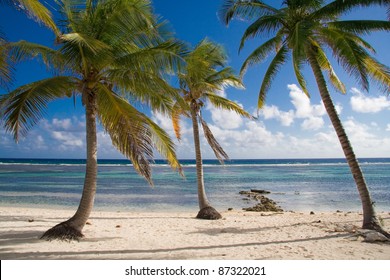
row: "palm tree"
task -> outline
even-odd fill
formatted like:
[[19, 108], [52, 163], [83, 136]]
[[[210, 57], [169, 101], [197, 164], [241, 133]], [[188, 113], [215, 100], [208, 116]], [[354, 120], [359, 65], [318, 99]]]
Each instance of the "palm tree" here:
[[247, 39], [261, 35], [273, 34], [274, 36], [265, 42], [252, 52], [242, 65], [241, 74], [244, 74], [247, 67], [261, 62], [274, 51], [276, 52], [264, 76], [259, 93], [258, 108], [262, 108], [273, 79], [282, 65], [287, 61], [290, 51], [296, 77], [303, 91], [309, 96], [306, 86], [306, 82], [302, 74], [302, 68], [305, 63], [309, 64], [314, 74], [317, 85], [326, 110], [335, 129], [355, 181], [361, 199], [363, 210], [363, 228], [377, 230], [389, 236], [381, 227], [374, 210], [373, 204], [364, 177], [350, 143], [332, 101], [324, 76], [324, 72], [328, 73], [331, 84], [339, 91], [345, 93], [345, 87], [336, 75], [326, 54], [326, 48], [330, 49], [341, 64], [351, 76], [355, 76], [363, 88], [368, 91], [369, 87], [369, 78], [375, 80], [385, 91], [389, 92], [390, 79], [389, 68], [376, 60], [368, 53], [374, 51], [372, 47], [359, 36], [377, 30], [390, 30], [390, 22], [375, 20], [370, 21], [366, 20], [345, 21], [337, 20], [339, 16], [357, 6], [367, 6], [374, 3], [385, 4], [389, 1], [365, 1], [361, 0], [351, 1], [336, 1], [326, 4], [320, 0], [284, 0], [282, 8], [277, 9], [261, 1], [255, 0], [242, 1], [226, 0], [220, 12], [226, 24], [235, 17], [252, 19], [253, 21], [243, 35], [240, 48], [242, 48]]
[[222, 47], [205, 39], [198, 44], [185, 58], [186, 64], [184, 70], [178, 74], [182, 99], [174, 105], [172, 118], [174, 130], [178, 139], [180, 139], [180, 115], [188, 116], [192, 120], [194, 142], [196, 158], [196, 165], [198, 192], [198, 198], [200, 210], [196, 218], [205, 219], [219, 219], [222, 217], [220, 213], [212, 207], [206, 195], [204, 184], [202, 158], [200, 146], [199, 131], [199, 121], [203, 127], [204, 135], [219, 161], [222, 163], [224, 159], [228, 159], [228, 156], [213, 135], [209, 127], [202, 117], [201, 111], [203, 106], [207, 101], [218, 108], [234, 111], [243, 116], [249, 117], [251, 116], [237, 104], [217, 94], [220, 91], [226, 86], [233, 86], [241, 89], [243, 86], [239, 78], [234, 75], [232, 68], [224, 66], [227, 58]]
[[26, 134], [31, 127], [39, 121], [48, 103], [54, 99], [81, 96], [82, 103], [85, 108], [86, 122], [86, 140], [87, 152], [86, 171], [83, 192], [79, 206], [74, 216], [48, 230], [42, 237], [49, 240], [56, 238], [61, 239], [77, 239], [83, 236], [82, 230], [93, 208], [97, 182], [97, 118], [111, 138], [113, 145], [133, 163], [134, 168], [152, 184], [150, 161], [153, 157], [154, 148], [167, 159], [173, 168], [182, 171], [176, 156], [173, 143], [167, 134], [148, 117], [130, 104], [128, 100], [146, 103], [153, 109], [168, 113], [172, 106], [171, 96], [176, 96], [177, 92], [163, 80], [165, 71], [173, 71], [182, 61], [183, 45], [173, 40], [164, 40], [160, 32], [161, 23], [157, 22], [151, 11], [150, 1], [144, 0], [91, 0], [82, 5], [76, 1], [64, 0], [62, 6], [64, 33], [57, 38], [58, 44], [56, 49], [23, 41], [11, 44], [10, 49], [13, 60], [20, 61], [29, 57], [38, 57], [49, 67], [53, 68], [59, 75], [22, 86], [0, 97], [0, 115], [3, 120], [6, 131], [12, 133], [16, 141]]

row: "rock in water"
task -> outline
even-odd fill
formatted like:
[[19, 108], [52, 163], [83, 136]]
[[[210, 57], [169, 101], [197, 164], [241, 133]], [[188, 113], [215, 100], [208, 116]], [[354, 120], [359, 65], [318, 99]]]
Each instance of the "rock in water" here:
[[272, 192], [264, 190], [251, 189], [251, 192], [255, 193], [264, 194], [269, 194]]

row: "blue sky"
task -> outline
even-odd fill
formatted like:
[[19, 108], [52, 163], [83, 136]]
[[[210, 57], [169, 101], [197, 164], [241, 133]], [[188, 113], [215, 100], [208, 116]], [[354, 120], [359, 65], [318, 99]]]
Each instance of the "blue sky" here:
[[[214, 134], [231, 158], [298, 158], [343, 157], [342, 150], [320, 100], [318, 91], [308, 67], [305, 72], [311, 97], [309, 100], [300, 90], [289, 62], [280, 72], [274, 82], [267, 99], [266, 106], [260, 111], [258, 120], [254, 121], [243, 119], [233, 113], [220, 111], [207, 105], [204, 112]], [[85, 154], [85, 128], [83, 106], [78, 102], [75, 108], [72, 100], [61, 100], [51, 103], [44, 117], [30, 132], [27, 137], [16, 144], [11, 137], [0, 127], [0, 157], [37, 158], [83, 158]], [[330, 88], [335, 104], [358, 157], [390, 157], [390, 98], [372, 84], [369, 93], [364, 93], [355, 81], [339, 68], [335, 67], [338, 75], [347, 87], [347, 94], [343, 95]], [[169, 22], [177, 38], [194, 45], [206, 37], [223, 45], [229, 57], [229, 64], [238, 72], [243, 62], [250, 52], [261, 43], [260, 38], [247, 43], [244, 49], [238, 54], [239, 41], [248, 23], [234, 20], [227, 28], [217, 17], [222, 1], [218, 0], [189, 0], [185, 1], [169, 0], [154, 0], [153, 5], [156, 13]], [[10, 7], [0, 6], [0, 26], [9, 41], [27, 40], [51, 46], [54, 37], [51, 32]], [[250, 68], [244, 78], [245, 90], [226, 89], [222, 94], [242, 105], [249, 112], [256, 113], [257, 96], [263, 73], [268, 65], [267, 61], [263, 64]], [[17, 65], [15, 87], [49, 76], [44, 67], [31, 61]], [[381, 32], [365, 37], [377, 50], [376, 59], [389, 66], [390, 58], [388, 50], [390, 39], [388, 34]], [[194, 152], [191, 127], [189, 120], [184, 120], [182, 124], [183, 132], [183, 139], [177, 143], [178, 158], [194, 158]], [[98, 137], [100, 158], [123, 158], [112, 146], [109, 136], [99, 127]], [[386, 19], [385, 8], [373, 8], [357, 11], [345, 17], [351, 19]], [[154, 120], [173, 136], [171, 121], [163, 115], [151, 114]], [[204, 158], [214, 158], [213, 154], [204, 141], [202, 145]], [[282, 1], [268, 1], [279, 7]]]

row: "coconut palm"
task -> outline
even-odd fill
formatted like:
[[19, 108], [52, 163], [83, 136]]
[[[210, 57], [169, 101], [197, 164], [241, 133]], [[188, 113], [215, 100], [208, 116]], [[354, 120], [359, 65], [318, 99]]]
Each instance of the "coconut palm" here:
[[382, 229], [375, 213], [372, 201], [362, 172], [331, 98], [323, 72], [328, 72], [330, 82], [339, 92], [346, 93], [345, 85], [338, 78], [327, 56], [326, 50], [330, 49], [333, 54], [350, 75], [356, 77], [361, 86], [368, 91], [369, 87], [369, 78], [377, 82], [385, 91], [389, 92], [390, 79], [389, 68], [376, 60], [369, 54], [375, 50], [359, 36], [378, 30], [390, 30], [390, 23], [386, 21], [374, 20], [352, 20], [344, 21], [338, 19], [340, 15], [358, 6], [367, 6], [374, 3], [385, 4], [389, 1], [334, 1], [327, 4], [320, 0], [286, 0], [280, 9], [275, 8], [261, 1], [255, 0], [241, 1], [227, 0], [221, 10], [221, 14], [227, 25], [234, 18], [246, 18], [253, 21], [246, 30], [242, 38], [240, 48], [242, 48], [247, 39], [263, 35], [274, 35], [250, 54], [243, 64], [241, 74], [250, 66], [261, 62], [272, 53], [276, 52], [266, 72], [261, 85], [258, 101], [258, 108], [262, 107], [275, 75], [291, 54], [295, 74], [303, 91], [309, 96], [305, 80], [302, 74], [302, 69], [305, 64], [310, 65], [315, 77], [319, 92], [331, 121], [335, 129], [354, 178], [361, 199], [363, 210], [363, 229], [375, 229], [385, 233]]
[[234, 75], [232, 68], [224, 66], [227, 58], [222, 47], [205, 39], [192, 50], [185, 58], [186, 64], [182, 72], [178, 73], [182, 99], [174, 105], [172, 118], [174, 130], [178, 139], [180, 139], [180, 116], [183, 115], [190, 118], [192, 122], [195, 151], [199, 206], [200, 210], [196, 218], [205, 219], [219, 219], [222, 217], [220, 213], [212, 207], [206, 195], [204, 184], [202, 160], [198, 123], [200, 122], [203, 128], [204, 135], [219, 161], [222, 163], [224, 159], [228, 159], [228, 156], [213, 135], [210, 129], [202, 116], [201, 112], [203, 107], [207, 101], [218, 108], [233, 111], [243, 116], [250, 117], [250, 115], [237, 104], [217, 94], [226, 86], [233, 86], [241, 89], [243, 86], [239, 78]]
[[155, 149], [168, 160], [172, 167], [181, 171], [174, 149], [174, 145], [167, 134], [147, 116], [135, 108], [128, 100], [146, 103], [153, 109], [168, 113], [172, 106], [171, 96], [178, 94], [164, 79], [165, 70], [170, 72], [180, 64], [183, 53], [183, 44], [170, 40], [163, 40], [160, 30], [160, 24], [151, 11], [150, 1], [144, 0], [115, 0], [87, 1], [83, 4], [70, 0], [63, 0], [62, 7], [64, 33], [58, 37], [56, 49], [23, 41], [11, 44], [10, 49], [13, 60], [20, 61], [29, 57], [39, 57], [48, 67], [53, 68], [58, 75], [22, 86], [0, 97], [0, 115], [3, 120], [6, 131], [12, 133], [16, 141], [25, 136], [29, 129], [40, 120], [49, 101], [60, 98], [76, 98], [80, 96], [85, 109], [86, 123], [86, 142], [87, 152], [86, 171], [83, 191], [79, 206], [74, 216], [50, 229], [42, 237], [49, 240], [54, 238], [67, 239], [77, 239], [83, 236], [82, 230], [93, 208], [97, 182], [97, 120], [99, 120], [106, 132], [110, 135], [113, 145], [131, 161], [135, 169], [152, 184], [150, 163]]

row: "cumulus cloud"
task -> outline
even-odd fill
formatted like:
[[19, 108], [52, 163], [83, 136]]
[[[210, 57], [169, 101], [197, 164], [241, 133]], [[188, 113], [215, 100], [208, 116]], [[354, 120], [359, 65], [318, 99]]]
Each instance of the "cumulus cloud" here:
[[374, 97], [370, 97], [366, 96], [356, 88], [352, 88], [351, 91], [355, 95], [350, 98], [350, 104], [352, 108], [355, 112], [364, 113], [377, 113], [384, 110], [390, 110], [390, 101], [388, 97], [384, 96]]
[[[322, 117], [327, 113], [322, 102], [319, 104], [312, 104], [310, 100], [297, 85], [293, 84], [289, 84], [287, 87], [289, 91], [289, 95], [292, 103], [294, 107], [294, 110], [290, 110], [286, 112], [281, 110], [275, 105], [267, 106], [267, 105], [260, 111], [260, 115], [266, 120], [271, 119], [275, 119], [280, 122], [282, 126], [290, 126], [297, 119], [302, 119], [301, 128], [304, 130], [318, 130], [322, 128], [324, 124], [324, 121]], [[335, 109], [341, 112], [341, 106], [339, 106]]]
[[322, 117], [308, 117], [303, 121], [301, 125], [302, 129], [307, 130], [317, 130], [323, 127], [324, 125], [324, 121]]
[[[332, 126], [324, 123], [325, 110], [322, 103], [313, 104], [296, 85], [288, 85], [292, 108], [285, 112], [275, 105], [265, 106], [259, 113], [261, 118], [255, 121], [240, 117], [233, 113], [226, 115], [224, 111], [217, 110], [208, 103], [205, 108], [204, 116], [216, 138], [231, 158], [279, 158], [322, 157], [344, 157], [343, 153], [335, 132]], [[84, 115], [76, 118], [57, 118], [50, 120], [43, 120], [31, 131], [26, 139], [21, 141], [19, 145], [15, 145], [11, 135], [5, 133], [3, 129], [0, 129], [0, 157], [21, 156], [42, 157], [71, 157], [83, 158], [85, 154], [85, 120]], [[362, 121], [349, 117], [343, 124], [358, 157], [385, 157], [390, 155], [390, 123], [383, 124], [382, 121]], [[171, 118], [159, 113], [153, 113], [151, 118], [167, 132], [176, 144], [176, 151], [179, 158], [195, 158], [191, 120], [183, 117], [181, 123], [182, 140], [178, 141], [174, 135]], [[100, 158], [124, 158], [113, 146], [110, 137], [102, 128], [98, 126], [98, 152]], [[200, 127], [201, 145], [203, 158], [215, 158], [204, 137]], [[302, 129], [289, 128], [295, 122]], [[276, 120], [280, 125], [267, 121], [272, 119]], [[339, 105], [335, 107], [340, 112], [343, 106]], [[224, 92], [219, 93], [225, 97]]]
[[293, 110], [291, 110], [287, 112], [281, 111], [277, 106], [273, 105], [269, 106], [265, 105], [260, 112], [260, 116], [261, 114], [263, 116], [265, 120], [271, 119], [275, 119], [279, 121], [280, 122], [282, 126], [290, 126], [294, 121], [294, 114]]
[[296, 110], [295, 115], [298, 118], [303, 118], [320, 117], [326, 114], [326, 112], [323, 103], [315, 105], [312, 105], [310, 100], [297, 85], [293, 84], [291, 84], [287, 86], [290, 91], [289, 96], [290, 94], [291, 101], [294, 106]]
[[69, 147], [73, 148], [78, 147], [82, 147], [83, 145], [83, 141], [84, 140], [80, 139], [80, 135], [76, 135], [72, 133], [59, 131], [55, 131], [51, 132], [52, 139], [58, 141], [60, 147], [64, 149], [67, 149], [64, 147]]
[[226, 129], [234, 129], [238, 128], [243, 124], [243, 120], [241, 116], [240, 116], [236, 113], [232, 111], [223, 110], [221, 109], [214, 108], [210, 110], [211, 113], [211, 117], [214, 123], [218, 124], [221, 128]]

